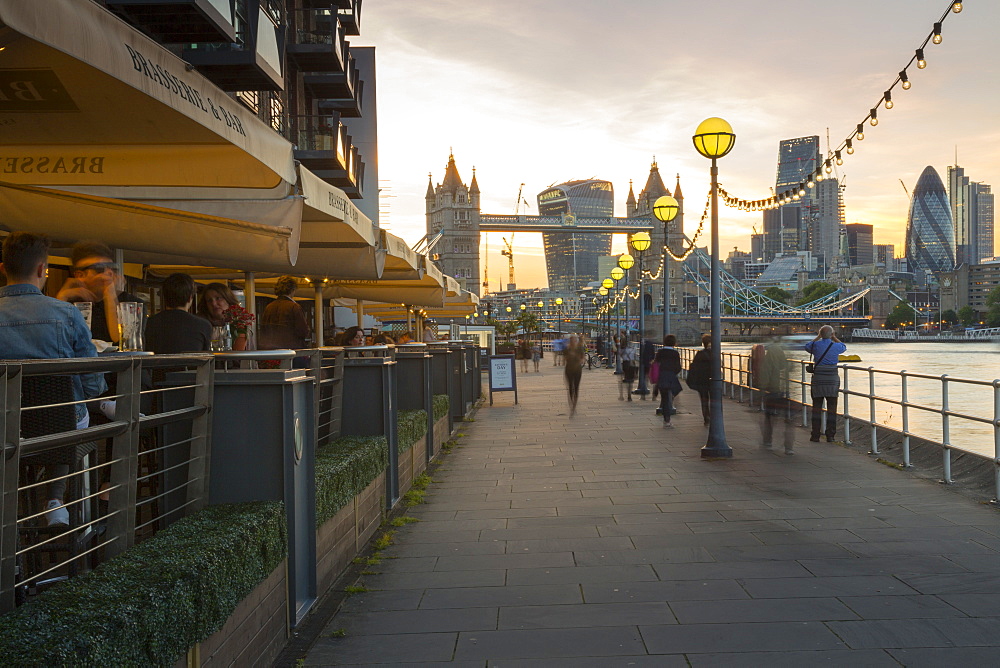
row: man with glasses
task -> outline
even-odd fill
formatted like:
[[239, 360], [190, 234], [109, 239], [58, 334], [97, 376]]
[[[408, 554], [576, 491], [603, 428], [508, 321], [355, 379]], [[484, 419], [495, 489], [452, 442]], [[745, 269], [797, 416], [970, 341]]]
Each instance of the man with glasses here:
[[119, 266], [114, 262], [112, 250], [103, 243], [88, 240], [73, 244], [71, 260], [72, 264], [71, 275], [57, 294], [57, 298], [69, 302], [92, 302], [91, 323], [92, 338], [117, 344], [120, 338], [117, 307], [119, 302], [139, 302], [138, 298], [122, 291], [122, 280]]

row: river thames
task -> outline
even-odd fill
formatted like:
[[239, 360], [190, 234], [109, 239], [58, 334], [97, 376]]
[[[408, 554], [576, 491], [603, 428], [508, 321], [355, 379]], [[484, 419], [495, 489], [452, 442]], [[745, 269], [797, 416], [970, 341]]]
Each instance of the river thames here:
[[[847, 385], [852, 391], [868, 393], [869, 384], [868, 366], [881, 370], [932, 375], [935, 379], [907, 378], [908, 402], [940, 409], [943, 404], [942, 375], [948, 375], [950, 379], [967, 379], [991, 382], [1000, 377], [1000, 343], [988, 342], [964, 343], [847, 343], [847, 354], [858, 355], [862, 361], [846, 363]], [[994, 389], [987, 386], [948, 382], [949, 411], [991, 420], [994, 416]], [[994, 429], [989, 425], [953, 416], [949, 418], [952, 447], [994, 457]], [[942, 416], [911, 407], [909, 411], [909, 429], [912, 434], [937, 442], [942, 442]], [[875, 418], [878, 423], [898, 430], [902, 430], [902, 407], [888, 402], [875, 400]], [[899, 375], [875, 374], [875, 396], [901, 400], [901, 381]], [[853, 417], [867, 420], [871, 417], [868, 398], [851, 396], [848, 401], [848, 412]], [[787, 345], [789, 359], [809, 359], [800, 342]], [[748, 353], [752, 344], [723, 344], [723, 353]], [[797, 386], [792, 388], [792, 398], [801, 399], [801, 388]], [[844, 412], [843, 395], [839, 409]]]

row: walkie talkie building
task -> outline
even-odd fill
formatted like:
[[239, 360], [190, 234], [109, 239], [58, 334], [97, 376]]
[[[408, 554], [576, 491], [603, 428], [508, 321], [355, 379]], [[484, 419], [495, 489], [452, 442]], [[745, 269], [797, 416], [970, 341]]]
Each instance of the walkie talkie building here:
[[[610, 255], [611, 250], [612, 234], [543, 233], [544, 248], [549, 289], [558, 292], [575, 292], [591, 282], [598, 280], [598, 257]], [[614, 194], [611, 182], [597, 179], [567, 182], [547, 189], [537, 195], [538, 215], [550, 215], [571, 214], [578, 218], [611, 218], [614, 214]]]

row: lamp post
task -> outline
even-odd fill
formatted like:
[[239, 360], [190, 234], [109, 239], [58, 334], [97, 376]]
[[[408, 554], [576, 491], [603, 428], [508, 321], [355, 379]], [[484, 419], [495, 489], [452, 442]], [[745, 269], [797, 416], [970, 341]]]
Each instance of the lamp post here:
[[654, 202], [653, 211], [656, 218], [664, 223], [664, 239], [663, 262], [662, 268], [663, 278], [664, 307], [662, 333], [664, 337], [669, 333], [670, 327], [669, 317], [670, 313], [670, 285], [669, 254], [667, 250], [669, 235], [669, 225], [676, 217], [679, 211], [679, 204], [676, 199], [668, 195], [659, 198]]
[[620, 288], [618, 283], [625, 275], [624, 270], [619, 266], [615, 266], [611, 271], [610, 275], [613, 281], [616, 299], [612, 301], [618, 302], [614, 304], [615, 312], [615, 335], [619, 340], [615, 353], [616, 363], [616, 369], [614, 373], [618, 375], [622, 374], [622, 369], [620, 356], [617, 351], [621, 346], [621, 317], [620, 299], [617, 299]]
[[557, 326], [557, 333], [561, 339], [561, 305], [563, 304], [563, 300], [560, 296], [555, 299], [556, 310]]
[[605, 363], [606, 368], [610, 368], [611, 364], [611, 358], [610, 351], [611, 347], [610, 318], [610, 308], [609, 287], [613, 285], [613, 281], [609, 278], [603, 280], [598, 292], [602, 299], [604, 311], [604, 323], [600, 324], [605, 333], [605, 343], [603, 352], [606, 356]]
[[646, 369], [642, 362], [642, 348], [644, 340], [645, 328], [644, 288], [643, 265], [644, 254], [649, 248], [651, 244], [650, 235], [643, 230], [632, 235], [630, 244], [638, 256], [639, 290], [639, 342], [640, 374], [638, 387], [635, 393], [640, 395], [644, 400], [649, 391], [646, 382]]
[[628, 292], [629, 282], [629, 271], [635, 264], [635, 260], [632, 255], [626, 253], [618, 257], [618, 266], [625, 271], [625, 293], [623, 301], [624, 307], [624, 321], [626, 333], [626, 341], [630, 340], [629, 304], [629, 296]]
[[714, 117], [705, 120], [698, 126], [692, 139], [696, 150], [711, 161], [711, 340], [710, 422], [707, 443], [701, 450], [701, 457], [732, 457], [733, 452], [726, 440], [722, 402], [721, 310], [721, 278], [719, 256], [718, 207], [718, 175], [717, 160], [730, 152], [734, 145], [736, 138], [731, 126], [721, 118]]

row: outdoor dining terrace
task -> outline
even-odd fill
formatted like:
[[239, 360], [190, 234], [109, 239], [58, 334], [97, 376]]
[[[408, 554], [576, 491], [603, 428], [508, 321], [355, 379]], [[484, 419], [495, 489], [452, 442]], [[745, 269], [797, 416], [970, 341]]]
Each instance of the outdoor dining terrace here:
[[[480, 348], [466, 342], [180, 355], [120, 353], [86, 359], [0, 362], [0, 433], [4, 435], [0, 472], [0, 657], [15, 665], [202, 665], [209, 662], [271, 662], [312, 607], [365, 546], [481, 395]], [[73, 396], [68, 381], [73, 375], [103, 373], [112, 389], [87, 429], [75, 429]], [[52, 482], [52, 462], [70, 461], [64, 505], [70, 517], [68, 525], [46, 526], [45, 488]]]

